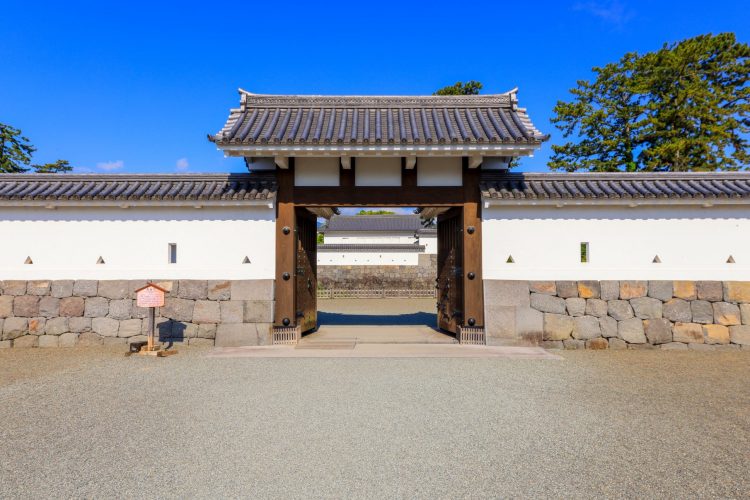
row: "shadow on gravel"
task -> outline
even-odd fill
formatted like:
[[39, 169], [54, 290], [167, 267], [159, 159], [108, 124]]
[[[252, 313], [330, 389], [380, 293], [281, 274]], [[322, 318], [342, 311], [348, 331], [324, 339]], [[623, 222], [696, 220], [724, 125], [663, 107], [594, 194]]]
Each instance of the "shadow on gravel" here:
[[319, 325], [339, 325], [350, 326], [357, 325], [364, 326], [368, 325], [385, 326], [422, 325], [433, 327], [437, 324], [437, 315], [433, 313], [421, 312], [404, 314], [382, 315], [348, 314], [318, 311], [318, 321]]

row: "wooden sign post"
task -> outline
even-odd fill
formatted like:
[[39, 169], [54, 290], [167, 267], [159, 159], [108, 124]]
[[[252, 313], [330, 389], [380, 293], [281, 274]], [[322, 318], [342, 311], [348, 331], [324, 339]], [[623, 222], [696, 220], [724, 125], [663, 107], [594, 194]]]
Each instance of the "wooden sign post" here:
[[142, 347], [137, 353], [145, 355], [155, 355], [161, 357], [177, 353], [171, 349], [171, 351], [163, 350], [160, 346], [156, 346], [154, 341], [155, 327], [155, 309], [158, 307], [163, 307], [165, 302], [165, 294], [166, 290], [152, 283], [149, 283], [145, 286], [136, 290], [136, 306], [149, 309], [148, 322], [148, 340], [144, 350]]

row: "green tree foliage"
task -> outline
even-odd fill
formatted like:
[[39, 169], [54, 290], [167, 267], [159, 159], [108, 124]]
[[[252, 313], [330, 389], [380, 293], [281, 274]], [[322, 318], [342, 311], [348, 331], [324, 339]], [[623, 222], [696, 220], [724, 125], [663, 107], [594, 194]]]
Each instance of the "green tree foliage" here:
[[724, 33], [717, 35], [703, 35], [672, 44], [665, 44], [660, 50], [644, 54], [628, 53], [617, 62], [593, 69], [596, 78], [592, 81], [579, 81], [571, 91], [573, 98], [570, 102], [558, 101], [552, 121], [571, 142], [554, 146], [549, 168], [558, 170], [621, 171], [700, 171], [746, 169], [750, 154], [748, 135], [750, 130], [750, 46], [737, 41], [733, 33]]
[[386, 210], [366, 210], [362, 209], [355, 215], [391, 215], [395, 214], [395, 212]]
[[317, 234], [317, 244], [324, 244], [324, 233], [320, 232], [318, 233]]
[[444, 87], [436, 91], [433, 95], [478, 95], [483, 87], [482, 83], [471, 80], [465, 83], [459, 81], [453, 85]]
[[67, 160], [58, 160], [54, 163], [40, 164], [31, 164], [32, 155], [37, 149], [29, 143], [29, 139], [23, 135], [20, 130], [6, 124], [0, 123], [0, 173], [21, 173], [26, 172], [33, 168], [36, 173], [54, 173], [71, 171], [72, 168]]

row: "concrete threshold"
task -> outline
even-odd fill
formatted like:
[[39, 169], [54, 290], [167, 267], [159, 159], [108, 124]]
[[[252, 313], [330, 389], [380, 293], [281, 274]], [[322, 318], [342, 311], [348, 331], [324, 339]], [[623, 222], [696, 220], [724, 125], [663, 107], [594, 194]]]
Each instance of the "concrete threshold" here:
[[215, 348], [206, 356], [213, 358], [482, 358], [563, 360], [563, 358], [538, 347], [492, 346], [480, 346], [449, 344], [363, 344], [333, 343], [328, 346], [324, 344], [317, 346], [310, 344], [301, 348], [297, 346], [256, 346]]

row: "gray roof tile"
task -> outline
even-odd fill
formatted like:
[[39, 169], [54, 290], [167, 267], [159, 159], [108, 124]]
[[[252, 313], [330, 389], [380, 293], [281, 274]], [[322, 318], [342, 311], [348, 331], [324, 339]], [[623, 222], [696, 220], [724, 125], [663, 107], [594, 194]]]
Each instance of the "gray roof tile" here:
[[321, 252], [356, 252], [360, 253], [367, 252], [399, 252], [420, 253], [425, 251], [425, 245], [409, 244], [318, 244], [317, 249]]
[[331, 217], [323, 231], [366, 231], [393, 232], [398, 231], [411, 232], [420, 231], [422, 228], [422, 221], [419, 215], [359, 215], [351, 216], [335, 215]]

